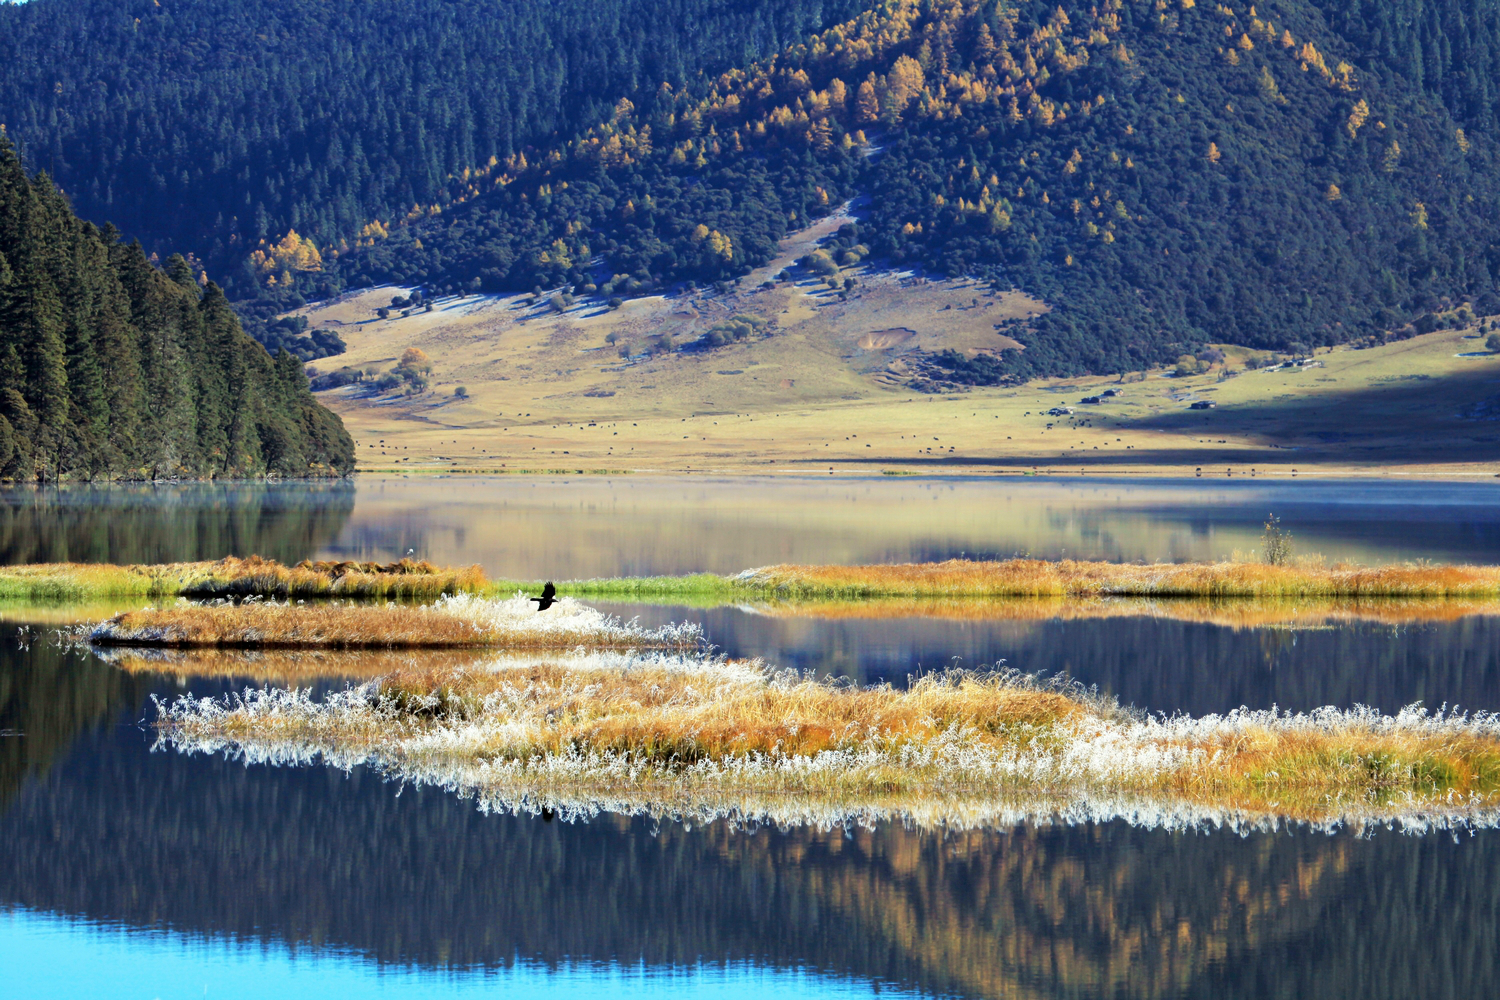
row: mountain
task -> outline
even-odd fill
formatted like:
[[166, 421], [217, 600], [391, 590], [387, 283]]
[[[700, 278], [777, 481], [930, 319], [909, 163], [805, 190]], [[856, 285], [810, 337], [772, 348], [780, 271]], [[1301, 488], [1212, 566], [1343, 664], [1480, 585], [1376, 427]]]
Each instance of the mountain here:
[[869, 257], [952, 275], [978, 274], [1042, 297], [1054, 308], [1013, 335], [1026, 349], [998, 359], [950, 359], [967, 380], [1140, 369], [1217, 341], [1290, 351], [1430, 327], [1462, 301], [1492, 313], [1500, 270], [1494, 108], [1485, 84], [1455, 85], [1449, 35], [1462, 32], [1478, 66], [1488, 65], [1495, 10], [1477, 8], [1446, 32], [1439, 17], [1421, 20], [1410, 44], [1344, 11], [1343, 34], [1306, 2], [1275, 2], [1255, 8], [1109, 1], [1101, 6], [893, 0], [763, 63], [717, 78], [701, 96], [661, 89], [649, 106], [620, 113], [573, 142], [501, 164], [498, 187], [438, 219], [417, 220], [367, 241], [337, 263], [344, 280], [498, 289], [590, 282], [589, 260], [602, 252], [606, 294], [731, 277], [769, 258], [776, 236], [850, 198], [867, 197], [861, 220], [829, 248], [839, 259]]
[[1495, 59], [1500, 52], [1500, 14], [1491, 0], [1402, 0], [1392, 3], [1280, 0], [1236, 7], [1185, 0], [894, 0], [841, 7], [789, 0], [732, 6], [689, 0], [658, 4], [272, 3], [247, 11], [219, 0], [140, 6], [132, 28], [118, 6], [81, 0], [35, 0], [26, 11], [0, 11], [14, 29], [0, 71], [0, 118], [16, 121], [34, 163], [55, 168], [89, 215], [125, 206], [113, 191], [146, 192], [121, 225], [198, 248], [267, 343], [286, 343], [306, 358], [338, 349], [269, 316], [306, 298], [387, 281], [442, 291], [558, 289], [613, 299], [683, 284], [729, 282], [770, 259], [779, 238], [853, 200], [856, 218], [807, 267], [826, 274], [857, 260], [982, 278], [1044, 298], [1051, 310], [1003, 331], [1025, 349], [939, 359], [959, 382], [1137, 369], [1224, 342], [1280, 351], [1398, 336], [1500, 308]]
[[[249, 5], [232, 0], [37, 0], [0, 11], [0, 116], [34, 168], [47, 170], [86, 219], [114, 224], [153, 253], [192, 248], [236, 301], [264, 297], [264, 278], [248, 261], [253, 251], [306, 240], [322, 252], [357, 238], [372, 222], [437, 211], [465, 190], [469, 170], [595, 123], [621, 98], [767, 55], [858, 8], [854, 0], [271, 0]], [[316, 277], [318, 255], [302, 252], [297, 288], [268, 297], [277, 304], [329, 290]]]
[[114, 231], [80, 221], [47, 176], [28, 177], [10, 140], [0, 133], [0, 479], [33, 480], [343, 474], [353, 469], [353, 445], [340, 420], [313, 400], [300, 361], [285, 353], [274, 359], [244, 333], [221, 289], [175, 255], [162, 272], [151, 263], [138, 243], [122, 244]]

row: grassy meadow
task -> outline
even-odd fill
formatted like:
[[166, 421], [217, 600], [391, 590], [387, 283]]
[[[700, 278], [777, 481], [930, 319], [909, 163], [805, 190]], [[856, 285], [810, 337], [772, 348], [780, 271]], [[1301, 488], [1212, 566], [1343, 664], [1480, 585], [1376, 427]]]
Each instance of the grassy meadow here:
[[215, 561], [124, 566], [101, 563], [52, 563], [0, 567], [0, 601], [72, 602], [131, 597], [160, 599], [165, 597], [220, 598], [254, 596], [280, 598], [434, 599], [441, 596], [477, 590], [486, 583], [479, 567], [443, 568], [410, 559], [388, 564], [348, 561], [302, 562], [291, 566], [254, 556], [244, 559], [229, 557]]
[[[350, 346], [347, 354], [317, 363], [320, 369], [390, 370], [406, 347], [418, 347], [431, 359], [430, 389], [413, 397], [360, 384], [318, 393], [354, 434], [361, 471], [463, 473], [788, 472], [826, 474], [1114, 473], [1225, 476], [1405, 472], [1494, 476], [1500, 451], [1490, 430], [1500, 356], [1489, 355], [1475, 329], [1442, 331], [1371, 349], [1318, 352], [1311, 365], [1248, 370], [1245, 363], [1270, 356], [1222, 344], [1226, 359], [1200, 374], [1170, 377], [1166, 371], [1035, 381], [1023, 386], [934, 393], [912, 388], [924, 352], [997, 350], [1011, 344], [994, 326], [1041, 311], [1043, 304], [968, 281], [928, 281], [915, 275], [858, 269], [858, 292], [844, 303], [813, 281], [758, 287], [806, 246], [794, 240], [784, 258], [748, 278], [735, 293], [632, 300], [618, 311], [579, 304], [561, 315], [522, 296], [474, 296], [404, 318], [374, 319], [398, 289], [374, 289], [310, 309], [310, 322], [335, 328]], [[706, 351], [620, 358], [666, 332], [681, 342], [739, 313], [772, 322], [773, 335]], [[1120, 394], [1094, 406], [1079, 401], [1112, 388]], [[1213, 402], [1211, 410], [1189, 410], [1194, 401]], [[1048, 416], [1053, 407], [1072, 408], [1072, 415]]]

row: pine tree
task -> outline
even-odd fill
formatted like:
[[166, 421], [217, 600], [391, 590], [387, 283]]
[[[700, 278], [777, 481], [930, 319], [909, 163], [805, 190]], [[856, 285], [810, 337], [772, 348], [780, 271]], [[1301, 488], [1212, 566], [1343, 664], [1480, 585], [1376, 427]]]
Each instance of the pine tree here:
[[[313, 401], [303, 373], [280, 367], [244, 332], [219, 287], [211, 283], [201, 292], [187, 260], [174, 255], [163, 274], [152, 265], [138, 244], [122, 245], [113, 229], [102, 232], [78, 220], [45, 175], [28, 178], [4, 132], [0, 132], [0, 478], [48, 480], [103, 477], [345, 474], [353, 467], [353, 446], [339, 419]], [[276, 462], [265, 461], [266, 428], [275, 428]]]

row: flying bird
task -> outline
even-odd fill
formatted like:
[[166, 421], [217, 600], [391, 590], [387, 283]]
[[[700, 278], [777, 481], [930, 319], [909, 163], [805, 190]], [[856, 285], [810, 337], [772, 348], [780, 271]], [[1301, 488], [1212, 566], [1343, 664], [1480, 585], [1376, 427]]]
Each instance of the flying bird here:
[[529, 600], [538, 603], [537, 612], [545, 611], [555, 603], [556, 594], [556, 590], [553, 582], [547, 582], [543, 589], [542, 596], [529, 598]]

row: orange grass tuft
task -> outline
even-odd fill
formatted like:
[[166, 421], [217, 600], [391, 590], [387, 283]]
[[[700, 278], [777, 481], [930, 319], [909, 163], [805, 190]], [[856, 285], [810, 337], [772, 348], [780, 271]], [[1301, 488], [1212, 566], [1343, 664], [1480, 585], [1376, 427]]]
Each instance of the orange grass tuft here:
[[480, 567], [441, 568], [423, 561], [404, 560], [389, 564], [350, 562], [305, 562], [289, 567], [275, 561], [254, 556], [243, 559], [231, 557], [212, 562], [194, 562], [147, 565], [80, 564], [76, 563], [38, 564], [0, 568], [0, 598], [31, 600], [72, 600], [135, 596], [159, 598], [170, 596], [218, 597], [327, 598], [431, 599], [458, 593], [478, 593], [487, 585]]
[[995, 562], [955, 560], [939, 563], [841, 567], [780, 565], [747, 571], [731, 579], [736, 586], [784, 597], [1102, 597], [1106, 596], [1278, 598], [1337, 597], [1500, 598], [1500, 566], [1389, 566], [1370, 568], [1287, 566], [1227, 562], [1207, 564], [1124, 564], [1099, 562], [1018, 559]]
[[344, 679], [362, 681], [419, 670], [457, 671], [472, 663], [476, 653], [471, 649], [340, 649], [188, 647], [141, 647], [108, 646], [96, 648], [94, 653], [118, 669], [134, 674], [166, 675], [179, 679], [184, 685], [194, 678], [241, 679], [261, 683], [297, 687], [320, 681]]

